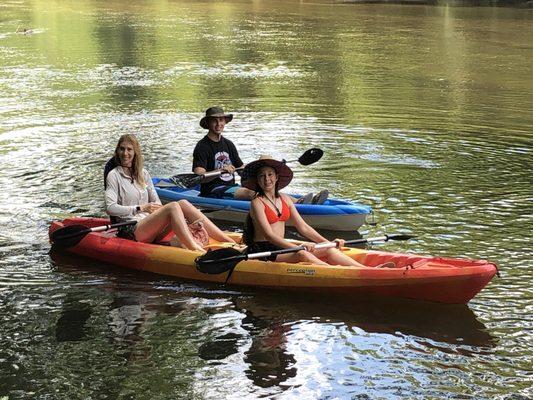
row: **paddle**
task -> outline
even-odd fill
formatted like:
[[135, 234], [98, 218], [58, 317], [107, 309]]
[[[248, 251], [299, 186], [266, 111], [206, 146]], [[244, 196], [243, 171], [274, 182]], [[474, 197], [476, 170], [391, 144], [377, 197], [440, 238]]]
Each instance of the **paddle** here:
[[[201, 175], [193, 173], [178, 174], [171, 177], [170, 179], [174, 184], [176, 186], [183, 188], [191, 188], [199, 184], [203, 179], [214, 177], [221, 175], [224, 171], [213, 171]], [[323, 155], [323, 150], [316, 148], [311, 148], [303, 153], [297, 160], [289, 160], [291, 161], [281, 160], [285, 163], [298, 162], [302, 165], [309, 165], [318, 161]], [[235, 169], [237, 170], [242, 170], [244, 166]], [[156, 186], [160, 186], [157, 183]]]
[[133, 220], [114, 224], [111, 224], [89, 228], [83, 225], [68, 225], [58, 229], [51, 234], [50, 239], [53, 246], [59, 248], [66, 248], [74, 246], [80, 242], [86, 235], [92, 232], [100, 232], [105, 231], [122, 226], [133, 225], [137, 223], [137, 221]]
[[[246, 254], [232, 248], [226, 248], [210, 251], [199, 257], [195, 261], [197, 270], [203, 273], [212, 274], [219, 274], [229, 271], [226, 281], [229, 279], [233, 270], [239, 262], [250, 259], [256, 259], [282, 254], [297, 252], [306, 248], [302, 245], [275, 251]], [[416, 237], [412, 235], [400, 234], [392, 234], [379, 237], [357, 239], [345, 241], [345, 245], [370, 243], [383, 241], [384, 242], [391, 240], [407, 240]], [[315, 249], [330, 248], [337, 247], [339, 243], [333, 242], [320, 243], [315, 245]]]

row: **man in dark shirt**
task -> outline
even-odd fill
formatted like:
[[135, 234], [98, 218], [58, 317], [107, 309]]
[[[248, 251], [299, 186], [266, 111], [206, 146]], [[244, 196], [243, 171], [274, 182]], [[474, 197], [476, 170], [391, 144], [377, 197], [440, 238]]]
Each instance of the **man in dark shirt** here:
[[236, 184], [234, 174], [237, 168], [243, 167], [243, 163], [234, 144], [228, 139], [222, 136], [225, 125], [233, 119], [233, 114], [225, 114], [223, 109], [219, 107], [212, 107], [207, 109], [205, 115], [200, 122], [201, 127], [208, 130], [207, 135], [202, 138], [196, 145], [193, 154], [193, 164], [192, 168], [194, 173], [202, 175], [207, 172], [218, 171], [222, 173], [211, 178], [205, 178], [200, 185], [200, 195], [205, 197], [228, 198], [232, 198], [244, 200], [248, 200], [252, 199], [254, 192]]

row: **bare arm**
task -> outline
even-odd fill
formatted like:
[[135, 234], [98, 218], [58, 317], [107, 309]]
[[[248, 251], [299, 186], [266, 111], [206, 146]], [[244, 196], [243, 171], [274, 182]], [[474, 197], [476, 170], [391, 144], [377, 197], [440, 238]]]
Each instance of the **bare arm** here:
[[198, 175], [202, 175], [206, 173], [207, 172], [205, 168], [201, 167], [197, 167], [193, 169], [193, 172]]
[[291, 211], [291, 215], [289, 220], [294, 226], [301, 235], [312, 241], [316, 243], [327, 242], [328, 240], [322, 236], [313, 228], [305, 222], [297, 210], [292, 200], [289, 196], [282, 195], [284, 199], [290, 207]]

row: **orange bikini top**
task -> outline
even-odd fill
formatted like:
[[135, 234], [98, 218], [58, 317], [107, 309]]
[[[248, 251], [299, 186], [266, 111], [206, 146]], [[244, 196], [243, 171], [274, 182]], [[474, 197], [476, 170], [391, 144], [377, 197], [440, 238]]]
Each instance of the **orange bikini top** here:
[[[269, 223], [272, 224], [276, 222], [281, 221], [285, 222], [289, 219], [291, 215], [289, 207], [281, 196], [282, 207], [281, 212], [276, 208], [275, 204], [273, 204], [277, 211], [272, 210], [263, 199], [259, 197], [262, 202], [263, 202], [264, 206], [265, 214]], [[267, 200], [271, 200], [267, 198]]]

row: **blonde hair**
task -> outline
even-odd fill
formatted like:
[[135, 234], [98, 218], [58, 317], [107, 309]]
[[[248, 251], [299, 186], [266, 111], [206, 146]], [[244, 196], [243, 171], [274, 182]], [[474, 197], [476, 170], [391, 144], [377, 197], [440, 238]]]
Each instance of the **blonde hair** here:
[[143, 174], [143, 158], [141, 150], [140, 145], [135, 135], [131, 134], [123, 134], [119, 139], [115, 151], [114, 155], [117, 166], [121, 164], [118, 152], [119, 148], [122, 143], [126, 142], [130, 143], [133, 147], [134, 153], [134, 157], [132, 163], [131, 169], [131, 173], [132, 179], [142, 186], [146, 184]]

